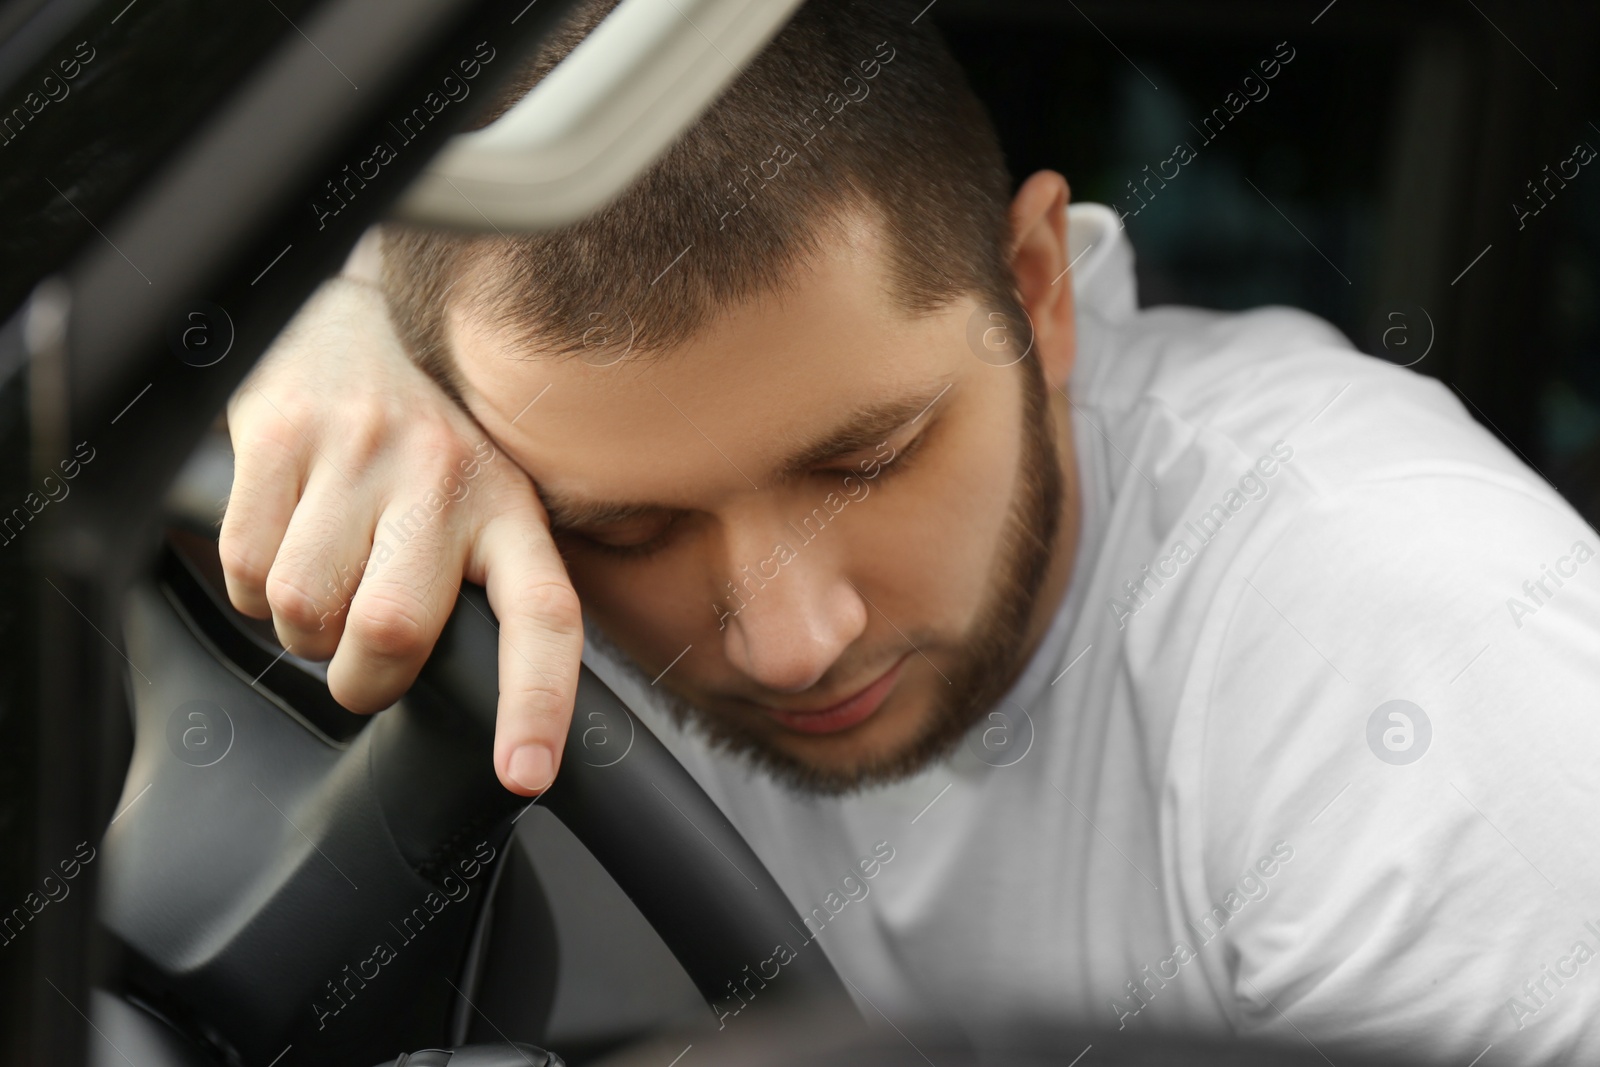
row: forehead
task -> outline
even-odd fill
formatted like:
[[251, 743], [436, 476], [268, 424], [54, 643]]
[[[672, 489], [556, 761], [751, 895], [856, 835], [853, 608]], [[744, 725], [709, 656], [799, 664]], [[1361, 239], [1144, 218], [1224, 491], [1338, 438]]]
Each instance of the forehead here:
[[642, 501], [685, 507], [704, 507], [708, 496], [760, 488], [796, 449], [837, 428], [859, 409], [937, 393], [975, 359], [960, 359], [968, 302], [920, 317], [906, 314], [890, 301], [877, 247], [868, 241], [833, 241], [782, 291], [724, 311], [689, 342], [669, 352], [632, 354], [603, 367], [576, 357], [545, 357], [463, 313], [453, 318], [450, 340], [474, 415], [544, 490], [574, 499]]

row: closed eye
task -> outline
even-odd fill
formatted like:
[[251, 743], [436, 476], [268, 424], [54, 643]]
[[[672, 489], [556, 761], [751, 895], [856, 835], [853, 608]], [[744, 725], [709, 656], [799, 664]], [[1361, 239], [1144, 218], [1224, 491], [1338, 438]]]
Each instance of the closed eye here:
[[648, 527], [641, 529], [637, 523], [625, 524], [626, 528], [602, 531], [598, 530], [587, 531], [571, 529], [560, 532], [565, 538], [577, 540], [584, 547], [621, 559], [642, 559], [655, 554], [665, 548], [675, 537], [678, 531], [677, 514], [668, 514], [665, 518], [651, 521]]
[[[672, 544], [683, 531], [679, 513], [667, 512], [662, 516], [620, 523], [609, 529], [564, 528], [556, 535], [561, 539], [577, 542], [579, 546], [619, 560], [642, 561], [659, 554]], [[902, 448], [892, 452], [887, 460], [880, 459], [881, 451], [862, 458], [854, 468], [826, 467], [810, 471], [811, 476], [834, 480], [846, 477], [881, 482], [891, 475], [903, 474], [917, 455], [923, 451], [938, 421], [934, 421]], [[873, 461], [879, 462], [876, 474], [869, 475], [865, 471]]]

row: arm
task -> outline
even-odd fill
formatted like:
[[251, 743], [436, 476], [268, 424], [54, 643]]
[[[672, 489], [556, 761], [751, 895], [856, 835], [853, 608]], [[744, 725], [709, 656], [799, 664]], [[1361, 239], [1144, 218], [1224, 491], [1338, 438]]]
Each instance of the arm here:
[[220, 549], [230, 600], [244, 614], [272, 620], [283, 645], [303, 657], [329, 660], [329, 687], [336, 700], [357, 713], [381, 711], [408, 690], [439, 636], [464, 579], [484, 585], [500, 624], [500, 693], [494, 760], [498, 777], [510, 791], [529, 796], [547, 788], [558, 767], [573, 704], [582, 648], [581, 611], [530, 480], [407, 357], [390, 324], [376, 281], [378, 245], [372, 232], [357, 245], [342, 275], [322, 285], [231, 399], [226, 414], [236, 456], [234, 484], [221, 530]]

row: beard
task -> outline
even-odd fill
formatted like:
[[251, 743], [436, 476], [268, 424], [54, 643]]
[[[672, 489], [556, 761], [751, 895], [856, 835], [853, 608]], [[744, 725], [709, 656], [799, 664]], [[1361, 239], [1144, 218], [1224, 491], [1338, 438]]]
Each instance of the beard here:
[[891, 751], [849, 768], [817, 766], [779, 748], [737, 716], [711, 713], [672, 691], [651, 686], [649, 675], [601, 632], [587, 637], [658, 699], [679, 726], [695, 726], [715, 748], [745, 760], [793, 792], [804, 795], [839, 796], [908, 778], [951, 753], [973, 726], [991, 711], [1019, 676], [1029, 655], [1026, 640], [1050, 563], [1060, 523], [1064, 486], [1043, 374], [1036, 361], [1023, 360], [1015, 365], [1023, 380], [1022, 444], [1014, 494], [996, 554], [995, 576], [974, 622], [955, 648], [956, 666], [942, 672], [949, 680], [916, 737]]

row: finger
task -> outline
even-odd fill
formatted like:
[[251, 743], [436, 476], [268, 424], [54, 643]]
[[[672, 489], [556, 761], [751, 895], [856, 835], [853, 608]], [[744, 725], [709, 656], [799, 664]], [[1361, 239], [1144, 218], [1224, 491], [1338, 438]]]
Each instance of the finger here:
[[305, 443], [288, 426], [267, 425], [242, 431], [238, 422], [230, 422], [235, 452], [235, 472], [221, 527], [218, 547], [228, 595], [234, 607], [249, 617], [270, 618], [271, 610], [266, 593], [266, 583], [303, 489], [307, 466]]
[[[385, 509], [372, 537], [370, 557], [344, 621], [343, 636], [328, 668], [329, 690], [339, 703], [354, 711], [368, 714], [390, 706], [409, 689], [433, 648], [457, 598], [467, 552], [466, 537], [455, 530], [455, 504], [439, 494], [422, 491], [403, 495]], [[429, 499], [443, 503], [441, 507], [430, 506]]]
[[500, 688], [493, 764], [503, 785], [512, 792], [531, 796], [547, 790], [557, 771], [572, 715], [583, 644], [580, 604], [531, 492], [529, 505], [502, 511], [489, 521], [479, 539], [479, 557], [490, 602], [500, 624], [499, 659]]
[[358, 588], [372, 544], [375, 506], [370, 492], [354, 486], [328, 463], [316, 467], [284, 533], [264, 589], [276, 632], [284, 647], [307, 659], [324, 660], [333, 657], [346, 623], [347, 610]]

